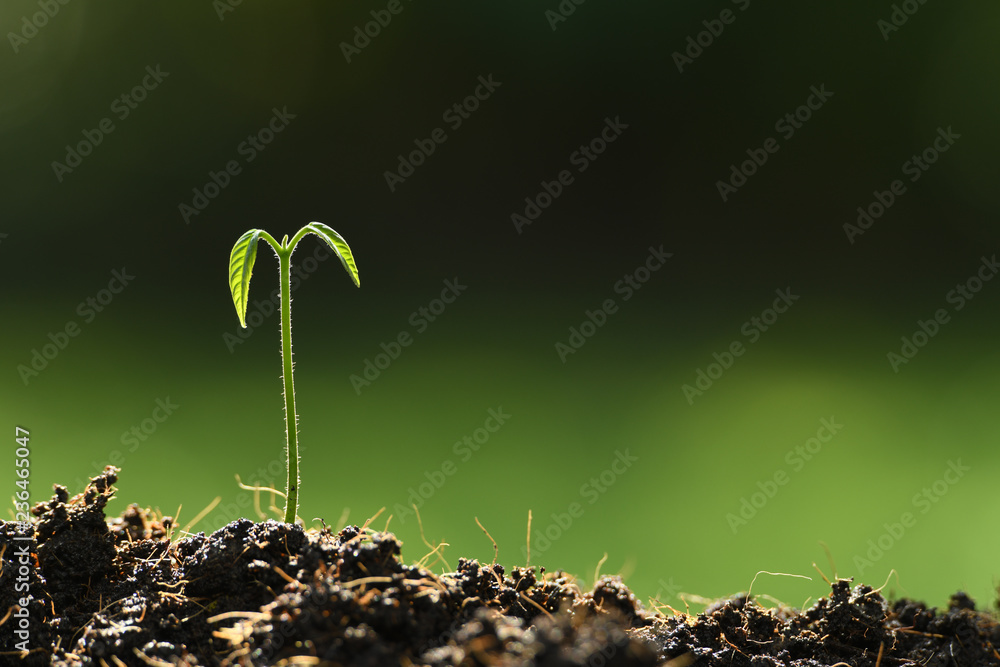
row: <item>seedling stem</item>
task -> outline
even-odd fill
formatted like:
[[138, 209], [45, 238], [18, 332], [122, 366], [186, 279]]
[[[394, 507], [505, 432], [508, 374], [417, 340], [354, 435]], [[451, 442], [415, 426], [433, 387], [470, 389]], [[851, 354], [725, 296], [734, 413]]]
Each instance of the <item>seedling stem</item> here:
[[230, 262], [230, 288], [241, 324], [245, 329], [249, 283], [256, 255], [257, 241], [264, 240], [274, 249], [279, 261], [281, 316], [281, 346], [286, 433], [287, 487], [285, 514], [284, 519], [286, 523], [294, 523], [298, 508], [299, 462], [297, 442], [297, 427], [298, 419], [295, 407], [291, 328], [290, 262], [295, 246], [307, 234], [314, 233], [325, 241], [339, 258], [355, 284], [360, 285], [357, 269], [350, 249], [345, 240], [333, 229], [321, 223], [313, 222], [300, 229], [290, 242], [286, 234], [280, 244], [267, 232], [257, 229], [251, 229], [238, 240], [231, 253]]

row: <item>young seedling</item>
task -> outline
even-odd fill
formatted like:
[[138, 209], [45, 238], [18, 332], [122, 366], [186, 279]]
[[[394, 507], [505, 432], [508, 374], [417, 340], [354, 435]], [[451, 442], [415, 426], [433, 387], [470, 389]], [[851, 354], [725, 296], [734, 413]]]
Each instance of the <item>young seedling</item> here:
[[256, 256], [258, 241], [263, 239], [274, 249], [279, 261], [281, 316], [281, 335], [286, 434], [287, 475], [285, 523], [294, 523], [297, 512], [299, 480], [298, 469], [299, 460], [297, 448], [297, 414], [295, 410], [291, 333], [290, 296], [290, 258], [297, 243], [305, 236], [312, 233], [324, 240], [339, 258], [356, 286], [360, 287], [359, 276], [352, 253], [347, 243], [335, 230], [319, 222], [311, 222], [297, 232], [290, 242], [286, 234], [280, 244], [265, 231], [253, 228], [241, 236], [232, 249], [229, 265], [229, 281], [235, 307], [242, 327], [246, 328], [249, 284]]

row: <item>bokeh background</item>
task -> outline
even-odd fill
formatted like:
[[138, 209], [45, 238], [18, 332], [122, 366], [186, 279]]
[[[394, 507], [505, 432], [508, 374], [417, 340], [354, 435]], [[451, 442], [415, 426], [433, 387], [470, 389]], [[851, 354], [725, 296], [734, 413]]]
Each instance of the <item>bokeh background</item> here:
[[[810, 563], [832, 572], [820, 542], [828, 545], [839, 574], [879, 586], [897, 569], [888, 589], [941, 605], [960, 587], [990, 607], [998, 577], [999, 281], [987, 282], [960, 308], [951, 293], [998, 251], [998, 5], [978, 3], [610, 3], [308, 2], [66, 3], [6, 0], [0, 8], [0, 128], [3, 199], [0, 246], [3, 322], [2, 422], [9, 431], [6, 488], [13, 492], [14, 426], [30, 428], [32, 500], [45, 500], [56, 482], [80, 492], [87, 477], [111, 461], [123, 466], [115, 512], [134, 502], [189, 520], [220, 496], [220, 504], [192, 529], [210, 531], [239, 515], [257, 516], [234, 478], [285, 487], [278, 319], [260, 305], [256, 327], [241, 333], [225, 279], [229, 250], [243, 231], [260, 226], [279, 238], [316, 219], [341, 231], [355, 252], [363, 287], [354, 289], [337, 262], [307, 263], [319, 240], [308, 237], [292, 260], [305, 263], [292, 308], [303, 462], [300, 514], [308, 525], [363, 522], [383, 507], [412, 562], [427, 552], [408, 504], [418, 498], [427, 540], [448, 543], [444, 557], [494, 558], [476, 516], [497, 541], [504, 566], [523, 565], [528, 511], [533, 512], [532, 564], [565, 569], [589, 582], [603, 555], [602, 572], [622, 572], [638, 595], [682, 607], [678, 593], [723, 597], [746, 589], [758, 570], [810, 575], [814, 579], [761, 578], [753, 589], [797, 606], [828, 591]], [[771, 136], [780, 148], [724, 201], [717, 184]], [[941, 308], [949, 318], [908, 363], [893, 367], [887, 357]], [[528, 226], [511, 218], [566, 168], [575, 180]], [[898, 178], [907, 188], [863, 234], [850, 238], [844, 229]], [[440, 127], [448, 138], [392, 189], [384, 175]], [[609, 298], [618, 307], [578, 350], [561, 358], [557, 347]], [[628, 299], [615, 287], [661, 246], [673, 256]], [[608, 118], [628, 126], [581, 173], [571, 155], [600, 135]], [[683, 393], [736, 340], [746, 351], [699, 396]], [[277, 261], [262, 245], [250, 291], [262, 302], [277, 288]], [[752, 341], [743, 326], [771, 306], [780, 288], [800, 298]], [[903, 164], [934, 144], [939, 129], [959, 135], [913, 183]], [[413, 338], [368, 386], [353, 381], [378, 354], [404, 331]], [[789, 138], [775, 124], [808, 101], [812, 87], [832, 93]], [[182, 211], [231, 160], [241, 168], [196, 216]], [[480, 76], [498, 84], [455, 129], [442, 114], [476, 92]], [[70, 172], [55, 166], [97, 130], [105, 117], [114, 126]], [[243, 143], [269, 125], [276, 110], [292, 116], [251, 161]], [[799, 466], [788, 453], [809, 445], [825, 418], [843, 427]], [[419, 325], [419, 308], [434, 308], [447, 279], [467, 287], [432, 320]], [[119, 294], [105, 292], [116, 270], [134, 276]], [[491, 409], [510, 415], [494, 433], [482, 432]], [[470, 457], [454, 447], [467, 436], [483, 443]], [[25, 371], [55, 338], [38, 375]], [[890, 529], [908, 511], [913, 518], [902, 533]], [[618, 451], [636, 460], [612, 471]], [[946, 476], [951, 461], [969, 470]], [[79, 335], [60, 338], [70, 322]]]

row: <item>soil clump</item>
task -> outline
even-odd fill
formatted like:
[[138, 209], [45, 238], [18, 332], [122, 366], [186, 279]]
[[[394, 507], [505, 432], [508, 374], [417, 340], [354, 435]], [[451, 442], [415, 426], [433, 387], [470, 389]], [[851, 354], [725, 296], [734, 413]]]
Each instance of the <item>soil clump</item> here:
[[715, 602], [698, 614], [647, 610], [618, 577], [605, 576], [587, 591], [569, 574], [460, 559], [455, 572], [440, 574], [400, 561], [401, 544], [393, 534], [348, 526], [338, 532], [268, 521], [237, 520], [209, 535], [202, 533], [171, 542], [172, 522], [134, 504], [109, 521], [104, 512], [119, 471], [110, 466], [74, 498], [58, 485], [51, 499], [34, 507], [30, 536], [22, 524], [0, 521], [0, 665], [118, 666], [213, 665], [475, 666], [628, 667], [662, 666], [797, 667], [1000, 666], [1000, 624], [959, 592], [942, 611], [905, 598], [888, 603], [877, 590], [842, 579], [832, 583], [831, 593], [807, 609], [763, 608], [743, 594]]

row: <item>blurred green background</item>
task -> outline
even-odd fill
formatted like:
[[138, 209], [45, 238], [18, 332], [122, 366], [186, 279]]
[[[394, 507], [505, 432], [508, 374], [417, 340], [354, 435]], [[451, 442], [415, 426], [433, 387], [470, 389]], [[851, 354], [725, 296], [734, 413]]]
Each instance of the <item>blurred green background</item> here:
[[[809, 575], [813, 580], [761, 578], [753, 589], [797, 606], [828, 591], [810, 563], [832, 574], [819, 541], [827, 543], [841, 575], [880, 586], [894, 567], [905, 592], [939, 606], [959, 587], [991, 606], [998, 574], [1000, 352], [996, 344], [1000, 282], [988, 282], [959, 308], [955, 294], [999, 249], [996, 6], [971, 3], [668, 3], [226, 2], [112, 4], [7, 0], [0, 9], [0, 60], [3, 215], [0, 219], [0, 283], [3, 287], [2, 423], [30, 429], [32, 500], [45, 500], [55, 482], [80, 492], [87, 476], [114, 460], [123, 466], [115, 512], [134, 502], [179, 515], [182, 526], [219, 495], [221, 504], [192, 530], [210, 531], [254, 509], [233, 478], [285, 486], [278, 319], [260, 305], [258, 325], [241, 333], [225, 279], [229, 249], [243, 231], [260, 226], [279, 238], [316, 219], [342, 232], [357, 257], [363, 287], [355, 290], [336, 261], [308, 264], [319, 240], [309, 237], [292, 258], [308, 275], [293, 295], [294, 344], [303, 463], [300, 516], [362, 523], [384, 506], [411, 562], [427, 553], [407, 504], [418, 498], [425, 531], [454, 568], [458, 557], [494, 558], [476, 516], [497, 540], [504, 566], [523, 565], [527, 514], [533, 512], [532, 564], [567, 570], [589, 580], [605, 552], [604, 572], [623, 572], [636, 594], [679, 606], [678, 592], [713, 597], [744, 591], [759, 569]], [[517, 228], [510, 217], [568, 168], [574, 179], [532, 224]], [[897, 178], [907, 189], [853, 244], [844, 230]], [[391, 190], [384, 175], [440, 126], [448, 138]], [[771, 137], [779, 147], [725, 202], [717, 185]], [[887, 357], [942, 308], [947, 320], [908, 363], [893, 368]], [[628, 125], [582, 173], [571, 155], [600, 134], [607, 118]], [[934, 143], [940, 128], [960, 136], [912, 183], [902, 165]], [[610, 298], [616, 308], [576, 352], [560, 356], [558, 347]], [[250, 295], [262, 302], [277, 288], [276, 259], [262, 246]], [[812, 87], [833, 93], [789, 138], [775, 123], [808, 102]], [[673, 256], [627, 299], [622, 285], [661, 244]], [[240, 168], [196, 216], [181, 211], [231, 160]], [[444, 112], [476, 92], [480, 77], [500, 84], [455, 128]], [[294, 117], [252, 159], [243, 142], [268, 126], [276, 109]], [[765, 330], [754, 327], [780, 288], [800, 297]], [[435, 303], [448, 279], [468, 287], [441, 311]], [[709, 366], [736, 341], [746, 349], [724, 372]], [[377, 357], [404, 331], [413, 339], [393, 360]], [[718, 376], [704, 393], [687, 400], [701, 370]], [[825, 418], [843, 426], [827, 443], [813, 441]], [[117, 294], [104, 292], [117, 269], [135, 277]], [[368, 386], [353, 381], [371, 361], [385, 366]], [[491, 409], [510, 416], [494, 433], [483, 432]], [[54, 165], [89, 140], [72, 172]], [[37, 376], [24, 370], [59, 341]], [[13, 492], [14, 436], [4, 466]], [[91, 141], [106, 117], [114, 129]], [[72, 321], [79, 335], [60, 337]]]

